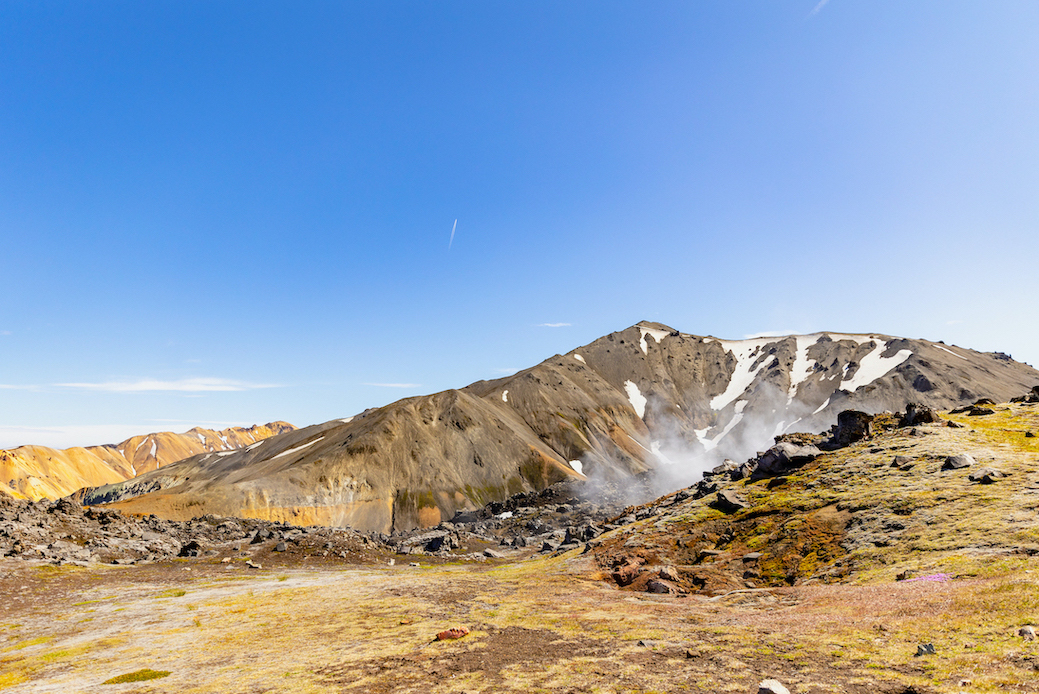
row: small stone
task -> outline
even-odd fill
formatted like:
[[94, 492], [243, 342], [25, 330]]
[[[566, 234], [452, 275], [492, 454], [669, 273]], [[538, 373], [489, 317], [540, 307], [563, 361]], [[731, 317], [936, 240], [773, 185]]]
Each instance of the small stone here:
[[948, 456], [945, 460], [942, 466], [941, 470], [950, 470], [963, 469], [971, 466], [975, 464], [975, 460], [968, 454], [959, 454], [952, 456]]
[[667, 566], [660, 569], [659, 574], [658, 574], [660, 578], [667, 581], [676, 582], [680, 580], [679, 574], [675, 568], [671, 566]]
[[483, 551], [483, 555], [489, 558], [502, 558], [503, 554], [499, 552], [489, 548], [488, 548]]
[[998, 480], [1006, 477], [1006, 474], [998, 470], [991, 468], [982, 468], [969, 474], [968, 479], [973, 482], [977, 482], [983, 484], [991, 484]]
[[967, 687], [972, 685], [972, 680], [968, 679], [963, 679], [959, 680], [959, 686], [962, 687]]
[[936, 654], [936, 649], [932, 643], [926, 643], [918, 645], [916, 655], [917, 657], [925, 655], [932, 655]]
[[470, 630], [465, 627], [458, 627], [439, 632], [436, 636], [434, 640], [439, 641], [459, 639], [469, 634]]
[[1026, 431], [1024, 435], [1025, 435], [1026, 438], [1031, 438], [1035, 437], [1035, 433], [1031, 431]]
[[673, 594], [677, 593], [677, 589], [666, 581], [655, 579], [651, 579], [647, 584], [646, 590], [650, 593], [659, 594]]
[[789, 690], [786, 687], [776, 680], [772, 679], [767, 679], [759, 683], [758, 694], [790, 694]]
[[273, 551], [278, 552], [283, 552], [287, 551], [287, 543], [283, 541], [278, 542]]
[[688, 648], [685, 652], [685, 657], [688, 659], [693, 659], [698, 658], [701, 656], [700, 652], [692, 648]]
[[1018, 629], [1017, 635], [1027, 640], [1032, 641], [1036, 640], [1036, 631], [1034, 627], [1029, 625], [1025, 625]]

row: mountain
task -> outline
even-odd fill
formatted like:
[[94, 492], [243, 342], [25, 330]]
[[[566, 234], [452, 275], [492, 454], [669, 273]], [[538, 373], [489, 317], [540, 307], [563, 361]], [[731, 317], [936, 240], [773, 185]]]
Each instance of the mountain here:
[[123, 510], [181, 519], [208, 513], [281, 520], [298, 524], [342, 525], [383, 532], [437, 524], [457, 512], [566, 479], [587, 477], [617, 480], [655, 467], [673, 490], [724, 458], [745, 459], [786, 431], [821, 431], [832, 424], [841, 410], [900, 411], [911, 401], [943, 410], [987, 397], [1005, 401], [1039, 383], [1039, 372], [1000, 353], [984, 353], [928, 341], [873, 334], [818, 333], [810, 335], [730, 340], [684, 334], [659, 323], [643, 322], [508, 377], [393, 403], [352, 417], [296, 430], [236, 451], [204, 453], [125, 482], [104, 486], [85, 494], [84, 503], [110, 503]]
[[0, 451], [0, 492], [19, 498], [38, 500], [44, 498], [56, 499], [70, 494], [81, 488], [121, 482], [200, 453], [233, 450], [294, 429], [292, 425], [280, 421], [246, 428], [233, 427], [220, 431], [196, 428], [182, 434], [163, 432], [132, 437], [118, 444], [73, 448], [58, 450], [42, 446], [30, 445]]

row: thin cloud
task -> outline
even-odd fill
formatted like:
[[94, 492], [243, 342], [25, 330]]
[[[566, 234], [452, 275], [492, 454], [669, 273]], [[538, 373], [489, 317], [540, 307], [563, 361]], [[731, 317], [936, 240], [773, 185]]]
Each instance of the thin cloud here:
[[4, 331], [0, 331], [0, 335], [7, 336], [11, 335], [12, 334], [11, 331], [5, 330]]
[[412, 389], [421, 387], [421, 384], [411, 383], [365, 383], [362, 385], [378, 387], [391, 388]]
[[511, 375], [517, 373], [520, 369], [509, 367], [504, 368], [498, 368], [494, 369], [495, 372], [500, 374], [507, 375]]
[[558, 328], [563, 327], [569, 327], [573, 324], [564, 322], [560, 322], [558, 323], [543, 323], [538, 325], [538, 327]]
[[453, 243], [454, 238], [458, 220], [456, 219], [452, 228], [452, 229], [449, 241], [449, 250], [450, 250]]
[[85, 382], [61, 383], [53, 384], [57, 387], [101, 392], [124, 393], [155, 392], [185, 392], [189, 393], [208, 392], [234, 392], [279, 387], [275, 384], [262, 384], [219, 378], [191, 378], [172, 381], [142, 379], [135, 381], [114, 381], [93, 383]]
[[25, 390], [30, 391], [39, 389], [39, 386], [35, 385], [24, 385], [4, 384], [0, 384], [0, 390]]
[[139, 424], [106, 424], [102, 425], [61, 425], [45, 427], [10, 425], [0, 425], [0, 448], [7, 449], [24, 445], [37, 445], [60, 449], [76, 446], [87, 446], [119, 443], [133, 436], [142, 434], [148, 431], [150, 427]]

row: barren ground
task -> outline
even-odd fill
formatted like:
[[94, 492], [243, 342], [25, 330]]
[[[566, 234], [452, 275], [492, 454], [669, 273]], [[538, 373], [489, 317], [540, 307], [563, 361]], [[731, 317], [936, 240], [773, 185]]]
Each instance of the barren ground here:
[[[599, 579], [587, 558], [566, 556], [498, 566], [400, 566], [251, 570], [240, 564], [177, 563], [135, 567], [52, 567], [5, 561], [0, 586], [0, 686], [11, 692], [487, 692], [516, 691], [587, 692], [753, 692], [761, 679], [774, 676], [795, 692], [1039, 691], [1039, 648], [1015, 635], [1014, 624], [976, 629], [951, 626], [947, 616], [984, 607], [979, 600], [1038, 599], [1030, 574], [954, 581], [796, 587], [737, 593], [720, 598], [660, 596], [622, 591]], [[143, 683], [103, 684], [108, 679], [145, 668], [171, 673]], [[462, 625], [473, 631], [457, 641], [433, 642], [437, 632]], [[938, 654], [915, 658], [917, 644], [933, 641]], [[959, 687], [960, 679], [972, 679], [971, 688]]]

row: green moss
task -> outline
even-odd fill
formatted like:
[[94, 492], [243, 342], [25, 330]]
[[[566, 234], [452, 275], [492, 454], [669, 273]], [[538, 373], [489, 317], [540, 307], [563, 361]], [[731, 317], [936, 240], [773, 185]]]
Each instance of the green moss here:
[[104, 685], [129, 683], [130, 682], [137, 682], [163, 678], [170, 675], [171, 671], [158, 671], [147, 668], [128, 673], [111, 678], [103, 682]]

